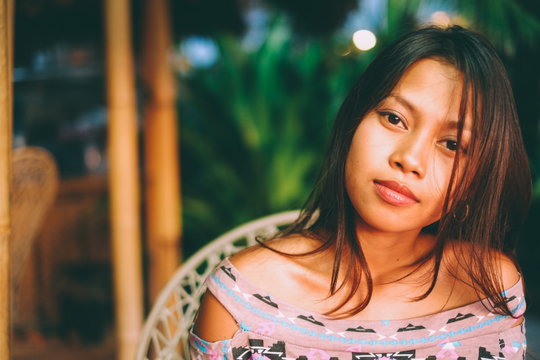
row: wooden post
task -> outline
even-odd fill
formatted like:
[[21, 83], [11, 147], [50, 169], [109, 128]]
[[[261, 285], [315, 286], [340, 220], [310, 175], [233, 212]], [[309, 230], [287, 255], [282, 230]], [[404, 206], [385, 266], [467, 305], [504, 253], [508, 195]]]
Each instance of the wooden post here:
[[142, 323], [142, 286], [140, 236], [140, 202], [138, 178], [137, 123], [135, 88], [130, 25], [131, 26], [129, 0], [105, 0], [106, 56], [108, 110], [108, 148], [113, 257], [115, 293], [115, 312], [118, 343], [118, 360], [134, 360], [137, 340]]
[[11, 297], [10, 270], [10, 235], [11, 231], [10, 210], [11, 155], [12, 139], [12, 58], [13, 48], [12, 44], [13, 4], [11, 0], [0, 0], [0, 7], [0, 290], [0, 359], [10, 359], [10, 301]]
[[181, 215], [177, 116], [175, 104], [176, 97], [175, 79], [170, 67], [171, 34], [168, 5], [168, 0], [147, 0], [144, 4], [145, 24], [144, 28], [142, 73], [148, 96], [145, 105], [144, 134], [145, 160], [147, 238], [149, 254], [149, 278], [150, 302], [154, 301], [160, 290], [174, 272], [180, 261]]

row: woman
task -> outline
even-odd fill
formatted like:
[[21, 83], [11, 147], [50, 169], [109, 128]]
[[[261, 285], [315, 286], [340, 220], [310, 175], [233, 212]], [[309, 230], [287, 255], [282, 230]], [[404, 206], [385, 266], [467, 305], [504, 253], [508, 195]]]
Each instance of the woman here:
[[205, 295], [190, 339], [193, 357], [247, 359], [251, 357], [319, 359], [344, 358], [363, 359], [522, 358], [525, 350], [523, 282], [514, 258], [515, 235], [524, 217], [531, 193], [530, 176], [511, 90], [504, 68], [491, 45], [479, 35], [457, 26], [443, 29], [431, 27], [409, 33], [381, 53], [362, 75], [346, 99], [337, 116], [326, 160], [317, 185], [299, 219], [281, 235], [224, 261], [207, 281], [209, 290]]

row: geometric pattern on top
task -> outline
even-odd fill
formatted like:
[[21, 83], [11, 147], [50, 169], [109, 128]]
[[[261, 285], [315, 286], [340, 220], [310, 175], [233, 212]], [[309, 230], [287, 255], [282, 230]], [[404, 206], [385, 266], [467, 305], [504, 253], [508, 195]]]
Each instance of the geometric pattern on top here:
[[214, 342], [207, 342], [191, 332], [190, 337], [191, 357], [195, 360], [213, 359], [236, 360], [264, 359], [277, 360], [331, 360], [340, 359], [373, 360], [395, 360], [481, 359], [523, 359], [526, 350], [525, 323], [515, 326], [521, 320], [526, 308], [521, 279], [513, 286], [502, 293], [516, 318], [490, 313], [481, 301], [431, 315], [401, 320], [379, 320], [369, 321], [331, 318], [276, 299], [248, 281], [228, 259], [224, 260], [206, 280], [207, 288], [233, 316], [240, 328], [231, 339]]

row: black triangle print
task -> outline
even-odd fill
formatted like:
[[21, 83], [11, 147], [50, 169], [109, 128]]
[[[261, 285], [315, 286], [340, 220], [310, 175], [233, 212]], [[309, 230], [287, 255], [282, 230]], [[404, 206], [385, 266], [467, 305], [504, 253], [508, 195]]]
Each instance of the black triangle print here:
[[491, 353], [484, 347], [480, 347], [479, 350], [478, 360], [482, 360], [495, 359]]
[[224, 266], [221, 266], [222, 271], [223, 271], [232, 279], [236, 282], [236, 278], [232, 272], [230, 267], [228, 268]]
[[324, 326], [324, 324], [318, 321], [311, 316], [299, 315], [298, 318], [305, 320], [312, 323], [320, 326]]
[[466, 319], [474, 316], [474, 314], [470, 313], [464, 315], [460, 313], [458, 313], [455, 317], [451, 318], [447, 321], [447, 324], [453, 323], [459, 321], [464, 320]]
[[421, 325], [413, 326], [415, 325], [409, 324], [406, 327], [400, 328], [396, 331], [399, 332], [412, 331], [425, 329], [425, 327]]
[[349, 328], [345, 331], [355, 332], [364, 333], [376, 333], [375, 330], [367, 328], [361, 327], [363, 326], [359, 326], [355, 328]]
[[253, 294], [254, 297], [260, 300], [268, 305], [269, 305], [273, 307], [278, 308], [278, 305], [274, 302], [271, 300], [270, 296], [263, 296], [259, 294]]

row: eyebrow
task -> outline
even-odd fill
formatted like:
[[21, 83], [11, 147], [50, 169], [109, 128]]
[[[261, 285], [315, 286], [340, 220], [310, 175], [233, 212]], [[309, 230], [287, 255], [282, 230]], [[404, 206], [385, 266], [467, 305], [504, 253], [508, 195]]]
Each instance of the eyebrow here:
[[388, 95], [388, 98], [393, 98], [397, 101], [404, 106], [408, 108], [409, 111], [413, 112], [417, 112], [415, 106], [405, 98], [400, 95], [396, 94], [392, 94]]
[[[413, 113], [417, 113], [417, 109], [416, 109], [415, 105], [402, 96], [398, 94], [389, 94], [387, 98], [392, 98], [394, 99], [409, 110], [409, 111]], [[457, 130], [459, 127], [459, 123], [456, 119], [452, 119], [445, 122], [445, 125], [448, 129], [453, 130]], [[465, 123], [462, 130], [470, 132], [471, 130], [465, 126]]]

